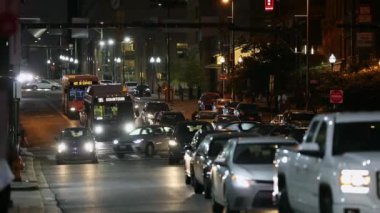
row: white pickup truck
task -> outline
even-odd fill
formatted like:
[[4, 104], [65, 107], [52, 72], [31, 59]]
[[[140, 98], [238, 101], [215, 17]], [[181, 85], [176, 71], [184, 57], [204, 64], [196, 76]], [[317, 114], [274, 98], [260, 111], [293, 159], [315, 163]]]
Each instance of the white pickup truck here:
[[335, 113], [315, 116], [311, 122], [301, 144], [295, 150], [285, 149], [279, 149], [276, 154], [275, 165], [277, 173], [274, 177], [274, 188], [273, 197], [279, 208], [280, 213], [302, 212], [309, 213], [380, 213], [380, 112], [359, 112], [357, 113]]

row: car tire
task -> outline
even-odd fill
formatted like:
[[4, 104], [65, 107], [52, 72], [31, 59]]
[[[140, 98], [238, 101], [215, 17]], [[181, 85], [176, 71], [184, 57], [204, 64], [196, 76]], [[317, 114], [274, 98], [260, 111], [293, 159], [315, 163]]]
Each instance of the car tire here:
[[145, 149], [145, 153], [146, 157], [153, 157], [154, 153], [154, 148], [153, 144], [149, 143], [146, 147]]
[[191, 183], [191, 177], [190, 177], [185, 174], [185, 183], [186, 185], [190, 185]]
[[116, 153], [117, 158], [121, 159], [124, 158], [124, 154], [122, 153]]
[[35, 85], [33, 85], [32, 88], [32, 90], [37, 90], [39, 88]]
[[204, 191], [204, 198], [206, 199], [210, 199], [211, 197], [211, 190], [210, 185], [211, 185], [207, 178], [204, 178], [204, 187], [203, 185]]
[[212, 212], [215, 213], [222, 213], [224, 209], [224, 207], [222, 205], [215, 201], [215, 199], [212, 199]]
[[226, 209], [226, 213], [239, 213], [240, 211], [239, 210], [235, 210], [229, 209], [231, 208], [227, 205]]
[[98, 164], [98, 158], [97, 157], [93, 157], [91, 163], [96, 164]]
[[278, 203], [278, 209], [279, 213], [293, 213], [293, 211], [291, 207], [289, 202], [288, 195], [286, 188], [286, 186], [285, 186], [281, 189], [280, 190], [280, 195]]
[[56, 165], [62, 165], [62, 160], [60, 158], [56, 157]]
[[327, 213], [332, 213], [333, 211], [332, 204], [333, 204], [331, 191], [327, 189], [327, 190], [322, 191], [322, 193], [320, 193], [319, 203], [320, 207], [320, 212]]
[[173, 157], [169, 157], [168, 160], [169, 165], [173, 165], [178, 161]]
[[56, 86], [52, 86], [51, 89], [53, 91], [57, 89], [57, 87]]
[[192, 184], [194, 189], [194, 193], [197, 194], [201, 194], [203, 191], [203, 185], [198, 182], [198, 181], [195, 177], [194, 175], [192, 178]]

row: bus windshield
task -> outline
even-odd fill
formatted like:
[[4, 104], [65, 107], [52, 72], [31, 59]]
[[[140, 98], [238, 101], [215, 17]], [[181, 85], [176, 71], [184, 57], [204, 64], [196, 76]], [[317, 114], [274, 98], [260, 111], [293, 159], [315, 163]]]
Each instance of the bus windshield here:
[[79, 100], [83, 100], [85, 92], [85, 88], [84, 87], [82, 88], [70, 88], [69, 95], [69, 101]]
[[123, 103], [109, 103], [105, 105], [103, 104], [96, 104], [94, 107], [94, 119], [97, 120], [102, 120], [107, 121], [116, 120], [133, 119], [134, 116], [133, 111], [133, 107], [132, 102], [127, 102]]

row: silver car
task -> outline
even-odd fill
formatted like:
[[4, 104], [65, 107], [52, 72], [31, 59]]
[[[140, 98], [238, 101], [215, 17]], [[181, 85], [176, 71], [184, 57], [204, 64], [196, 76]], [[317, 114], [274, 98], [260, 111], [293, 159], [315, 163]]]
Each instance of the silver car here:
[[246, 137], [230, 139], [228, 143], [215, 160], [211, 170], [211, 193], [213, 204], [213, 212], [223, 212], [224, 207], [229, 212], [238, 212], [241, 210], [247, 210], [258, 207], [262, 208], [268, 207], [272, 207], [273, 177], [274, 173], [273, 162], [275, 153], [278, 147], [283, 146], [294, 146], [298, 143], [293, 139], [282, 137]]

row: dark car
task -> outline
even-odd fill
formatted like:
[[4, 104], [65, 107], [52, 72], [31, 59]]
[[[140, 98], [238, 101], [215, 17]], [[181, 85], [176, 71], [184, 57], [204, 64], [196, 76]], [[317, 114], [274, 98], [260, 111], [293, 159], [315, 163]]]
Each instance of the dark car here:
[[215, 129], [224, 129], [224, 125], [225, 126], [230, 123], [233, 122], [239, 121], [239, 120], [236, 116], [227, 114], [228, 115], [222, 114], [221, 115], [217, 115], [213, 121], [214, 122], [212, 122]]
[[190, 168], [193, 187], [196, 194], [200, 194], [204, 191], [205, 198], [210, 198], [211, 192], [211, 183], [210, 176], [212, 163], [222, 150], [227, 143], [229, 139], [233, 138], [242, 137], [247, 137], [260, 136], [251, 132], [251, 134], [234, 132], [228, 132], [222, 133], [216, 132], [218, 133], [212, 133], [207, 135], [202, 141], [194, 153], [192, 157]]
[[170, 126], [174, 126], [178, 123], [186, 120], [183, 114], [184, 113], [178, 112], [166, 111], [162, 111], [157, 113], [156, 113], [154, 121], [155, 124], [166, 125]]
[[159, 112], [164, 111], [170, 111], [169, 105], [164, 102], [156, 101], [151, 101], [146, 103], [145, 103], [140, 116], [145, 124], [153, 124], [154, 122], [154, 115]]
[[135, 89], [134, 87], [132, 94], [137, 97], [150, 97], [151, 95], [151, 91], [149, 87], [150, 86], [144, 85], [138, 85], [138, 87], [137, 85]]
[[302, 128], [306, 129], [309, 125], [310, 122], [315, 115], [315, 113], [311, 111], [302, 111], [304, 110], [297, 111], [293, 111], [289, 110], [284, 112], [281, 124], [285, 125], [289, 125], [298, 128]]
[[237, 106], [240, 102], [227, 102], [222, 109], [223, 114], [227, 114], [234, 115], [234, 112]]
[[113, 149], [118, 158], [123, 158], [125, 154], [129, 153], [144, 154], [149, 158], [155, 154], [163, 154], [167, 155], [168, 151], [168, 143], [169, 137], [173, 130], [171, 127], [168, 126], [154, 125], [151, 126], [141, 127], [135, 129], [129, 133], [122, 135], [117, 138], [113, 139]]
[[241, 121], [254, 121], [261, 122], [261, 116], [259, 112], [258, 113], [258, 108], [256, 104], [244, 103], [239, 103], [236, 108], [234, 112], [234, 115], [238, 117]]
[[183, 160], [185, 149], [183, 148], [187, 145], [189, 145], [195, 133], [200, 129], [204, 129], [209, 131], [213, 130], [213, 129], [212, 125], [208, 122], [202, 121], [185, 121], [179, 123], [175, 126], [174, 131], [169, 141], [169, 164], [173, 164], [179, 162], [182, 158]]
[[84, 160], [89, 160], [93, 163], [98, 163], [98, 160], [96, 152], [95, 143], [95, 139], [92, 133], [88, 128], [82, 127], [75, 128], [67, 128], [62, 131], [56, 138], [57, 147], [56, 160], [56, 164], [61, 164], [65, 161]]
[[198, 106], [199, 110], [212, 110], [214, 103], [217, 99], [220, 99], [220, 95], [218, 93], [212, 92], [207, 92], [202, 94], [198, 102]]
[[300, 143], [301, 142], [302, 142], [303, 137], [307, 129], [308, 128], [299, 128], [294, 126], [288, 125], [273, 125], [273, 127], [264, 135], [273, 136], [278, 136], [291, 137], [293, 138]]

